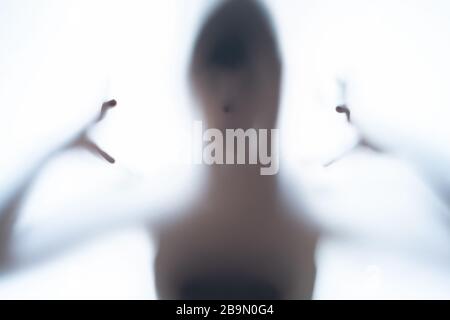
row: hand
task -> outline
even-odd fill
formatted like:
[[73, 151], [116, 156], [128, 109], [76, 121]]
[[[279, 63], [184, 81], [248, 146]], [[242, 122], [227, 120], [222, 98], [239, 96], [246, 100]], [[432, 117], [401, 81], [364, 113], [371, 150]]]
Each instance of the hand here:
[[340, 160], [356, 149], [361, 147], [366, 148], [374, 152], [378, 153], [382, 153], [385, 151], [379, 147], [374, 143], [369, 140], [363, 133], [361, 129], [352, 121], [351, 116], [351, 111], [346, 104], [340, 105], [335, 108], [337, 113], [345, 114], [347, 122], [351, 125], [356, 129], [359, 136], [359, 140], [358, 140], [357, 144], [350, 149], [345, 151], [341, 154], [324, 165], [326, 167], [331, 165]]
[[66, 145], [61, 149], [82, 148], [86, 149], [96, 155], [101, 157], [107, 161], [112, 164], [115, 163], [115, 159], [102, 149], [94, 142], [89, 138], [89, 131], [98, 123], [104, 119], [106, 115], [109, 110], [117, 105], [117, 100], [111, 100], [102, 104], [101, 110], [99, 116], [93, 121], [83, 128], [80, 134], [76, 136], [76, 138], [72, 140]]

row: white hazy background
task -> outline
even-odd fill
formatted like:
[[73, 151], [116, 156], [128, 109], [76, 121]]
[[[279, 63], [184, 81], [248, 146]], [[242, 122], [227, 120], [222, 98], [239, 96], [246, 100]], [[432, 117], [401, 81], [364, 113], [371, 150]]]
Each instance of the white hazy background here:
[[[284, 64], [281, 128], [283, 136], [283, 167], [299, 184], [314, 217], [325, 227], [343, 236], [322, 239], [317, 255], [318, 273], [314, 297], [318, 299], [337, 298], [450, 298], [450, 263], [449, 208], [435, 190], [450, 194], [450, 39], [450, 2], [442, 0], [381, 1], [331, 0], [267, 1], [278, 37]], [[190, 179], [180, 179], [189, 151], [190, 124], [195, 115], [186, 82], [186, 70], [196, 33], [204, 17], [216, 1], [200, 0], [140, 1], [0, 0], [0, 201], [4, 199], [18, 175], [23, 174], [33, 161], [67, 139], [97, 113], [102, 102], [115, 97], [120, 103], [92, 133], [94, 140], [117, 159], [117, 165], [110, 166], [86, 153], [73, 151], [55, 158], [40, 176], [25, 203], [17, 226], [19, 230], [44, 230], [54, 222], [83, 211], [83, 205], [111, 197], [120, 197], [123, 189], [139, 181], [150, 179], [160, 202], [186, 194]], [[154, 246], [145, 227], [126, 227], [93, 238], [50, 260], [30, 269], [0, 276], [0, 298], [123, 298], [156, 299], [152, 269]], [[347, 102], [364, 133], [390, 153], [377, 154], [361, 149], [326, 169], [322, 164], [340, 155], [355, 144], [358, 135], [333, 108], [342, 101], [338, 81], [348, 82]]]

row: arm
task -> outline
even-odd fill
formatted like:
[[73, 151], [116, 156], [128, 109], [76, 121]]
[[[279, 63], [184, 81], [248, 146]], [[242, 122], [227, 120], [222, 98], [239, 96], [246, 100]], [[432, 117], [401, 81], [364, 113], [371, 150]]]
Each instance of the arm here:
[[110, 163], [114, 163], [115, 160], [88, 138], [89, 131], [93, 126], [104, 118], [108, 110], [116, 105], [116, 100], [111, 100], [103, 104], [99, 116], [91, 122], [86, 125], [72, 140], [43, 156], [39, 159], [23, 174], [18, 174], [17, 181], [13, 181], [13, 186], [3, 198], [3, 200], [0, 204], [0, 266], [4, 267], [8, 266], [11, 262], [13, 254], [11, 249], [14, 227], [21, 209], [21, 205], [28, 193], [30, 187], [39, 175], [42, 170], [51, 159], [59, 153], [72, 148], [84, 148], [96, 155], [100, 156]]
[[[448, 205], [450, 205], [450, 181], [444, 179], [446, 178], [448, 171], [448, 167], [441, 165], [446, 156], [445, 157], [445, 152], [441, 152], [432, 146], [424, 144], [416, 143], [414, 146], [415, 152], [411, 153], [406, 150], [398, 150], [399, 155], [413, 165], [424, 175], [427, 182], [433, 189], [436, 194], [440, 197], [442, 201]], [[396, 152], [395, 150], [389, 151], [384, 148], [365, 135], [363, 129], [357, 124], [352, 121], [351, 112], [350, 108], [344, 104], [336, 107], [336, 112], [343, 114], [345, 114], [348, 123], [354, 127], [359, 135], [359, 142], [351, 149], [346, 151], [336, 158], [325, 165], [328, 166], [345, 157], [348, 153], [352, 152], [355, 148], [366, 148], [377, 153], [383, 153]]]

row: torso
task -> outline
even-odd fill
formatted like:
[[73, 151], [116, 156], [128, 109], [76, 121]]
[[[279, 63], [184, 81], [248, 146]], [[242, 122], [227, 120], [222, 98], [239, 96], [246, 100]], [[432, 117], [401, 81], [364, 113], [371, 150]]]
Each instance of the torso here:
[[[248, 274], [273, 284], [281, 294], [280, 298], [310, 299], [314, 278], [314, 269], [313, 252], [314, 242], [308, 229], [299, 218], [301, 208], [292, 208], [282, 193], [279, 178], [255, 177], [255, 190], [249, 189], [253, 182], [228, 188], [227, 183], [217, 182], [217, 187], [209, 187], [207, 192], [203, 193], [201, 200], [188, 209], [183, 219], [166, 227], [160, 232], [158, 253], [156, 261], [156, 281], [160, 297], [170, 299], [179, 298], [179, 291], [184, 281], [202, 274], [221, 274], [225, 273]], [[240, 188], [248, 189], [245, 194], [241, 194]]]

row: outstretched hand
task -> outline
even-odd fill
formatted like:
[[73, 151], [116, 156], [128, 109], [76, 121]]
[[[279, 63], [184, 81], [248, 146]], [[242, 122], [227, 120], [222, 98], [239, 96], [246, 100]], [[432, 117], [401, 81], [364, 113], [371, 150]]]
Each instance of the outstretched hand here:
[[110, 100], [102, 104], [100, 113], [96, 119], [95, 119], [82, 129], [81, 133], [79, 134], [72, 140], [61, 149], [83, 148], [91, 152], [96, 155], [101, 157], [111, 164], [115, 163], [115, 159], [102, 149], [94, 142], [89, 138], [89, 131], [98, 123], [104, 119], [109, 110], [117, 105], [117, 100]]
[[351, 115], [351, 111], [346, 104], [340, 105], [335, 108], [336, 112], [341, 114], [345, 114], [347, 122], [354, 127], [357, 131], [359, 138], [357, 144], [350, 149], [345, 151], [345, 152], [334, 159], [325, 164], [324, 166], [327, 167], [331, 165], [340, 160], [346, 156], [351, 152], [360, 147], [366, 148], [374, 152], [379, 153], [385, 152], [375, 144], [373, 143], [365, 136], [360, 128], [352, 122]]

